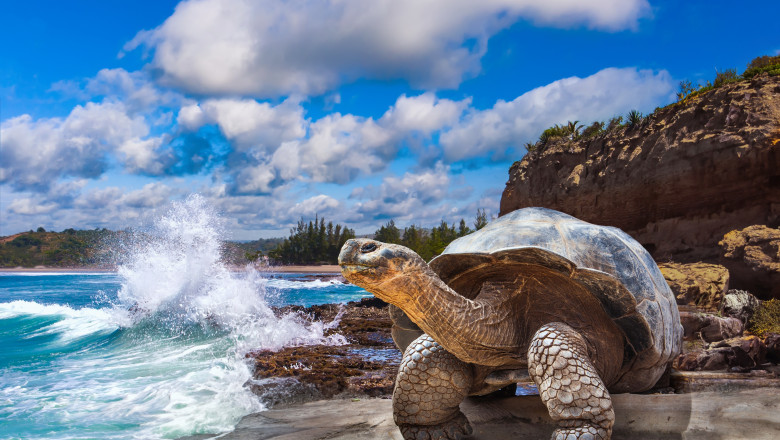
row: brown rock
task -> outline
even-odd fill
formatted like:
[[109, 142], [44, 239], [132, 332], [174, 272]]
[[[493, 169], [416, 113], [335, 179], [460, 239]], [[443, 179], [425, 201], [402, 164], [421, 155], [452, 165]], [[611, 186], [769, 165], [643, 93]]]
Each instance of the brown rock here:
[[756, 224], [780, 225], [780, 76], [768, 76], [726, 85], [680, 103], [658, 110], [636, 129], [621, 128], [593, 138], [558, 143], [538, 152], [534, 152], [512, 165], [501, 201], [500, 215], [525, 207], [534, 206], [546, 207], [562, 211], [589, 222], [619, 227], [634, 237], [648, 249], [657, 261], [671, 258], [679, 262], [714, 261], [719, 257], [718, 240], [727, 232]]
[[732, 275], [735, 287], [748, 290], [754, 293], [762, 299], [780, 298], [780, 229], [759, 225], [755, 225], [739, 230], [728, 232], [719, 243], [723, 252], [721, 261], [729, 270]]
[[674, 362], [673, 367], [682, 371], [706, 371], [730, 369], [734, 371], [748, 371], [764, 363], [766, 358], [767, 348], [763, 341], [754, 335], [742, 337], [732, 338], [711, 344], [709, 348], [695, 350], [681, 354]]
[[752, 335], [727, 339], [713, 344], [713, 348], [731, 348], [733, 351], [734, 360], [732, 360], [730, 366], [737, 366], [747, 368], [752, 368], [765, 362], [766, 358], [767, 348], [764, 342], [757, 336]]
[[683, 327], [683, 340], [690, 341], [697, 340], [700, 332], [708, 323], [707, 314], [693, 311], [680, 310], [679, 314], [680, 314], [681, 323]]
[[766, 358], [767, 360], [776, 364], [780, 364], [780, 334], [772, 333], [767, 335], [763, 343], [766, 345]]
[[700, 330], [702, 339], [707, 342], [714, 342], [735, 337], [741, 335], [743, 330], [743, 326], [742, 322], [735, 318], [730, 317], [724, 318], [715, 316], [711, 316], [711, 318], [705, 327]]
[[715, 311], [720, 307], [722, 299], [729, 289], [729, 271], [724, 267], [719, 265], [703, 263], [682, 264], [676, 263], [663, 263], [658, 266], [676, 297], [678, 305], [693, 305], [700, 309]]
[[708, 342], [714, 342], [735, 337], [742, 334], [744, 327], [741, 321], [735, 318], [729, 317], [724, 318], [710, 314], [684, 310], [680, 312], [681, 321], [684, 331], [684, 340], [691, 341], [702, 340]]

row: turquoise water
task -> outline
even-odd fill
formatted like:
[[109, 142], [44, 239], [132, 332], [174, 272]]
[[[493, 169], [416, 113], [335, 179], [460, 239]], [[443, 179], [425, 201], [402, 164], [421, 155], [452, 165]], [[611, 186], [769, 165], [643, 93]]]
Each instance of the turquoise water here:
[[155, 223], [154, 231], [159, 239], [123, 248], [124, 257], [117, 273], [0, 274], [0, 439], [155, 439], [231, 430], [243, 415], [263, 409], [258, 399], [245, 385], [252, 375], [243, 355], [252, 349], [273, 349], [296, 344], [344, 344], [341, 335], [323, 336], [326, 329], [336, 323], [311, 322], [308, 317], [293, 313], [277, 317], [269, 306], [274, 305], [344, 302], [368, 296], [368, 292], [351, 285], [321, 281], [307, 281], [296, 275], [284, 275], [274, 278], [251, 269], [232, 271], [220, 262], [218, 232], [214, 226], [215, 216], [203, 208], [201, 199], [185, 201]]

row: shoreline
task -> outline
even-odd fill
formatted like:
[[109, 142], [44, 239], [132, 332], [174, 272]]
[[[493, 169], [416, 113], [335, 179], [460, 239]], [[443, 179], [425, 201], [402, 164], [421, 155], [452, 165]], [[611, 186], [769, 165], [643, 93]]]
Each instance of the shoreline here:
[[[117, 268], [65, 267], [42, 267], [38, 266], [33, 268], [25, 267], [6, 267], [0, 268], [0, 273], [104, 273], [115, 273]], [[320, 273], [325, 274], [340, 274], [342, 269], [337, 265], [291, 265], [289, 266], [280, 265], [276, 266], [268, 266], [254, 267], [258, 272], [277, 273], [297, 273], [316, 274]], [[235, 266], [230, 269], [236, 271], [243, 270], [242, 266]]]

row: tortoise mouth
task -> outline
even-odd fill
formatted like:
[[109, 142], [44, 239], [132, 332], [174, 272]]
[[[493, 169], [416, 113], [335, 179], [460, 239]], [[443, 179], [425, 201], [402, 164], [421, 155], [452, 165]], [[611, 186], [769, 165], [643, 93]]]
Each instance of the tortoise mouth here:
[[339, 265], [343, 271], [348, 271], [352, 273], [359, 272], [363, 272], [375, 270], [380, 267], [377, 265], [372, 265], [353, 263], [343, 263]]

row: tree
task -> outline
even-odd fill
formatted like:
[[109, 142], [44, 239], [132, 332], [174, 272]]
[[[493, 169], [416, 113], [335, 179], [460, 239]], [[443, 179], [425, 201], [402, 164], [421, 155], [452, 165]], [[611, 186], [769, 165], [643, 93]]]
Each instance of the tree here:
[[402, 242], [401, 237], [401, 233], [399, 229], [395, 226], [394, 220], [391, 219], [384, 225], [374, 233], [374, 239], [382, 242], [398, 244]]
[[307, 223], [302, 219], [298, 221], [296, 227], [290, 229], [290, 236], [269, 253], [270, 257], [280, 262], [291, 264], [336, 263], [340, 249], [347, 240], [355, 237], [354, 231], [348, 228], [338, 224], [334, 227], [331, 222], [326, 225], [325, 220], [315, 216], [315, 220]]
[[484, 209], [478, 209], [475, 219], [474, 225], [476, 230], [480, 230], [481, 229], [485, 226], [487, 225], [488, 221], [487, 215]]

